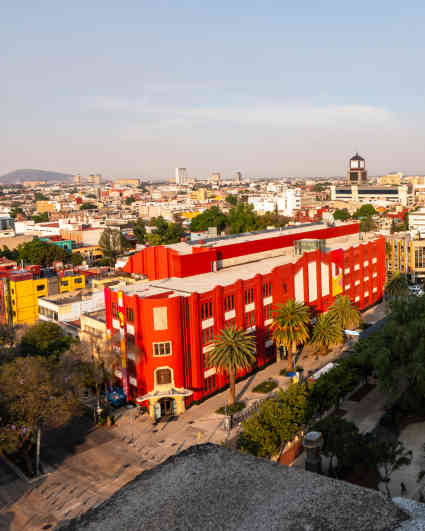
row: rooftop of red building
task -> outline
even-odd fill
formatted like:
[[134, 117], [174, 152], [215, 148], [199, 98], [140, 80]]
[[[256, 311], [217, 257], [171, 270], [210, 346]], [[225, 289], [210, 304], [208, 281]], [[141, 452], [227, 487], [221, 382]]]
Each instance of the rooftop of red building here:
[[[249, 260], [249, 254], [246, 262], [224, 268], [214, 272], [193, 275], [181, 278], [174, 277], [151, 281], [142, 280], [124, 288], [124, 292], [129, 295], [137, 295], [143, 298], [162, 295], [170, 297], [177, 296], [188, 296], [192, 293], [201, 293], [208, 292], [216, 286], [228, 286], [239, 280], [248, 280], [259, 274], [265, 275], [271, 273], [276, 267], [295, 262], [301, 257], [292, 246], [279, 249], [279, 256]], [[326, 253], [339, 249], [345, 250], [375, 240], [379, 237], [374, 233], [357, 233], [326, 240]], [[115, 292], [114, 287], [110, 289]]]

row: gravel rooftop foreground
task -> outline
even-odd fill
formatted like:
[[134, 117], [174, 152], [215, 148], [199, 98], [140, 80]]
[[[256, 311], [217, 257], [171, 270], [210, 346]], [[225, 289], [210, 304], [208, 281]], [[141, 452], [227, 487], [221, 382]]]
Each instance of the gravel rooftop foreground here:
[[385, 531], [396, 529], [407, 516], [388, 499], [376, 491], [355, 486], [351, 484], [301, 470], [287, 467], [222, 447], [208, 444], [195, 446], [173, 457], [151, 470], [144, 472], [102, 504], [74, 520], [64, 522], [56, 528], [61, 531], [82, 530], [101, 531], [132, 530], [229, 530], [352, 531]]

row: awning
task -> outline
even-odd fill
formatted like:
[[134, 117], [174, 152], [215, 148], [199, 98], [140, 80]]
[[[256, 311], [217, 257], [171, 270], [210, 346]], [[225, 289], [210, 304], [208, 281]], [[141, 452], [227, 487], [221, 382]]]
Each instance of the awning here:
[[137, 403], [141, 403], [147, 400], [154, 399], [166, 398], [187, 397], [192, 395], [194, 391], [186, 389], [182, 388], [182, 389], [171, 388], [171, 389], [164, 391], [153, 391], [142, 396], [137, 397], [136, 400]]

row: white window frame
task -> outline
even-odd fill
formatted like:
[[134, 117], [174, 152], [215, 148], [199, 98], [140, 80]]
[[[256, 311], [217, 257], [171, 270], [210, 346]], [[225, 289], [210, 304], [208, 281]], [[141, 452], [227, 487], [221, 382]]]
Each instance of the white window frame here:
[[[170, 341], [164, 341], [162, 342], [154, 342], [152, 343], [153, 355], [155, 357], [159, 357], [161, 358], [165, 357], [172, 356], [173, 352], [172, 351], [172, 342]], [[164, 354], [156, 354], [155, 351], [155, 346], [158, 345], [166, 345], [164, 344], [169, 344], [170, 346], [170, 353]]]

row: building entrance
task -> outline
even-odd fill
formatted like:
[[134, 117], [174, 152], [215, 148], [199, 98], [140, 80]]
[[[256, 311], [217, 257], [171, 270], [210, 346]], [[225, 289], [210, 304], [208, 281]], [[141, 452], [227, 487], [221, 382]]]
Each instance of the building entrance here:
[[163, 417], [167, 417], [175, 415], [175, 400], [171, 398], [162, 398], [160, 401], [160, 416]]

